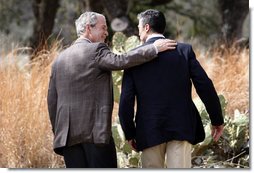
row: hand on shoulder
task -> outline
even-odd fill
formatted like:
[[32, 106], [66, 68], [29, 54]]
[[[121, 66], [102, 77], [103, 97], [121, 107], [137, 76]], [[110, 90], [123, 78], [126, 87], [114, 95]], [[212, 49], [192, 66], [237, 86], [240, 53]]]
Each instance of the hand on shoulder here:
[[174, 40], [168, 39], [160, 39], [156, 40], [153, 44], [158, 50], [158, 52], [160, 52], [168, 50], [174, 50], [176, 48], [177, 44], [178, 43]]

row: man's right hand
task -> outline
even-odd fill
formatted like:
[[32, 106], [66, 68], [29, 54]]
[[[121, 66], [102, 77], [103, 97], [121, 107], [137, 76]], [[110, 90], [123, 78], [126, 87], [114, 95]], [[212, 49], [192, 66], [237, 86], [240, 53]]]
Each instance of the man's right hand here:
[[130, 139], [132, 140], [128, 140], [129, 145], [131, 146], [133, 150], [137, 152], [136, 142], [135, 139]]
[[157, 40], [152, 44], [157, 48], [158, 52], [162, 52], [166, 50], [172, 50], [176, 48], [177, 42], [175, 40], [165, 39], [159, 39]]
[[217, 142], [221, 136], [223, 132], [224, 126], [225, 125], [221, 125], [219, 126], [212, 126], [211, 129], [211, 134], [213, 138], [214, 141]]

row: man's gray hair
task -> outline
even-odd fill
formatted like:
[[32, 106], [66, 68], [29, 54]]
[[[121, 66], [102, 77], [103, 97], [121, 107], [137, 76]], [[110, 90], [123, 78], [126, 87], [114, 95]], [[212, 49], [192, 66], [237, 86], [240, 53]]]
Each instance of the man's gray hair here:
[[79, 18], [75, 21], [77, 36], [80, 37], [85, 31], [85, 27], [88, 23], [91, 27], [94, 27], [97, 23], [98, 19], [97, 21], [97, 16], [99, 15], [103, 16], [104, 15], [94, 12], [86, 12], [82, 14], [81, 14]]

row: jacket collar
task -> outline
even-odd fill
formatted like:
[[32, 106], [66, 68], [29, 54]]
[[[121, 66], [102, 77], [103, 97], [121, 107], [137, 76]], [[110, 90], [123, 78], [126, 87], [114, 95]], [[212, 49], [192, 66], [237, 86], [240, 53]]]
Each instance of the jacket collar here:
[[79, 43], [93, 43], [88, 39], [83, 37], [79, 37], [74, 43], [74, 44]]

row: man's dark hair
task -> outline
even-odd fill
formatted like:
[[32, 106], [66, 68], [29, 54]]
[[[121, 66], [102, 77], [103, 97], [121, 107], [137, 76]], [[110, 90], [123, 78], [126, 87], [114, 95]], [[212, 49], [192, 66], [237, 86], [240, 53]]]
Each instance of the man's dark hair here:
[[166, 22], [165, 17], [163, 13], [157, 10], [149, 9], [145, 11], [138, 14], [138, 19], [141, 20], [143, 26], [144, 28], [145, 24], [149, 24], [151, 28], [152, 31], [155, 32], [162, 34], [164, 33], [166, 25]]

